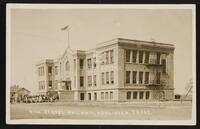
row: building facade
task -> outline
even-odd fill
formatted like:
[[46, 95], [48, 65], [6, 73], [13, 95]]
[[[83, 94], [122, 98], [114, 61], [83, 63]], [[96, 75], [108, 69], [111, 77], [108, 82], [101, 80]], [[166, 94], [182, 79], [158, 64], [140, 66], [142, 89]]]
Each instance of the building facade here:
[[59, 95], [59, 99], [62, 101], [133, 101], [156, 100], [173, 100], [174, 94], [173, 64], [174, 45], [170, 44], [153, 42], [135, 40], [118, 38], [103, 43], [97, 44], [95, 49], [86, 51], [78, 50], [72, 50], [68, 47], [61, 57], [55, 60], [47, 59], [37, 63], [39, 92], [40, 94]]

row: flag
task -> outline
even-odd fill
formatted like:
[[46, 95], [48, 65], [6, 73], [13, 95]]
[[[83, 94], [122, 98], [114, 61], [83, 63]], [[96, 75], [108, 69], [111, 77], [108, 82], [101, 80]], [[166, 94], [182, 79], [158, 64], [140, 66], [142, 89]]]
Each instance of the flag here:
[[60, 29], [63, 30], [67, 30], [69, 26], [68, 25], [62, 28]]

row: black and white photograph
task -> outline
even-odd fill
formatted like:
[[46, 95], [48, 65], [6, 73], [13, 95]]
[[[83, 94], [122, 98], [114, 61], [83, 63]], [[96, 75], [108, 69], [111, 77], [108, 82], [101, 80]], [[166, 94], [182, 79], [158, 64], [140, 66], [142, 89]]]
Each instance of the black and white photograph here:
[[95, 124], [106, 125], [108, 124], [115, 125], [196, 125], [196, 32], [195, 5], [190, 4], [178, 5], [173, 4], [169, 5], [125, 5], [99, 5], [45, 4], [7, 4], [6, 23], [6, 124]]

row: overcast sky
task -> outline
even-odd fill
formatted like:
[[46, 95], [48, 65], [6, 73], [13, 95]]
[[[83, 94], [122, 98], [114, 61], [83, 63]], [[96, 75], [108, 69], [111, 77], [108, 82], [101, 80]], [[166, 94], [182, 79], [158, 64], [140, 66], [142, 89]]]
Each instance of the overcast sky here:
[[72, 10], [66, 9], [58, 10], [52, 9], [46, 10], [34, 9], [12, 9], [11, 14], [11, 85], [17, 84], [22, 87], [24, 87], [34, 92], [37, 91], [38, 86], [36, 69], [35, 64], [42, 59], [59, 57], [63, 53], [67, 46], [66, 41], [67, 40], [66, 33], [60, 30], [63, 26], [70, 25], [70, 45], [73, 50], [80, 49], [86, 50], [94, 48], [96, 44], [119, 37], [141, 40], [151, 40], [153, 39], [157, 42], [162, 42], [174, 44], [176, 48], [174, 54], [174, 81], [175, 93], [184, 93], [186, 84], [192, 76], [192, 10], [158, 10], [126, 9], [108, 9], [104, 10], [92, 9], [70, 9]]

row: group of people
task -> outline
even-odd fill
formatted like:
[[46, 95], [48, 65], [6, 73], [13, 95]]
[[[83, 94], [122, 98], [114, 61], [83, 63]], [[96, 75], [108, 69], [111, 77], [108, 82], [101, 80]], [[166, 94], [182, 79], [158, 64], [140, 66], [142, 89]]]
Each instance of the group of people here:
[[59, 96], [57, 95], [52, 96], [44, 95], [27, 95], [29, 96], [18, 97], [17, 102], [20, 103], [35, 103], [50, 102], [54, 102], [59, 100]]

